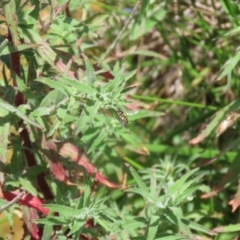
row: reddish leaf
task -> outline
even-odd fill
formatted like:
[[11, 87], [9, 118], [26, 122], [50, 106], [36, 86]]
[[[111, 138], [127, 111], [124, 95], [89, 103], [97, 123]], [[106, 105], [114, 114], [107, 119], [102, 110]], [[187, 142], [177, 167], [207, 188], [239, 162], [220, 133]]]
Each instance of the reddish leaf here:
[[114, 76], [108, 71], [106, 72], [104, 72], [100, 74], [100, 75], [108, 80], [114, 79]]
[[[18, 203], [26, 206], [31, 207], [41, 212], [45, 215], [48, 215], [49, 210], [47, 208], [40, 206], [44, 203], [37, 197], [35, 197], [27, 193], [22, 196], [22, 197], [18, 202]], [[12, 192], [8, 191], [4, 191], [3, 194], [4, 198], [9, 201], [10, 201], [14, 198], [20, 193], [16, 191]]]
[[231, 201], [230, 200], [228, 204], [231, 205], [232, 205], [232, 212], [233, 212], [240, 206], [240, 202], [239, 195], [237, 198], [236, 194], [233, 199]]
[[58, 162], [51, 162], [50, 165], [50, 170], [55, 177], [60, 181], [66, 183], [68, 185], [74, 185], [66, 176], [65, 172], [66, 172], [62, 165], [62, 163]]
[[95, 181], [96, 181], [108, 187], [115, 188], [126, 188], [120, 184], [116, 184], [107, 180], [106, 178], [101, 175], [83, 152], [74, 145], [70, 143], [63, 143], [56, 145], [53, 141], [49, 140], [50, 141], [45, 141], [45, 139], [43, 139], [42, 144], [44, 150], [43, 151], [45, 156], [50, 162], [51, 170], [55, 177], [61, 181], [63, 181], [68, 184], [72, 184], [68, 179], [66, 176], [65, 171], [62, 166], [59, 162], [60, 160], [60, 156], [70, 159], [74, 162], [81, 166], [90, 174], [95, 174], [96, 172]]
[[36, 220], [39, 218], [38, 214], [36, 210], [32, 208], [24, 207], [23, 210], [23, 218], [24, 222], [26, 225], [29, 232], [33, 238], [37, 240], [40, 239], [39, 232], [38, 234], [38, 229], [37, 224], [33, 221]]
[[221, 226], [219, 227], [215, 228], [212, 230], [218, 233], [225, 232], [225, 230], [223, 226]]
[[232, 205], [232, 212], [234, 212], [240, 205], [240, 181], [239, 183], [237, 192], [232, 200], [231, 201], [230, 200], [228, 204], [231, 205]]
[[[64, 63], [63, 63], [61, 59], [59, 59], [57, 63], [56, 64], [56, 65], [61, 72], [65, 72], [67, 68]], [[70, 78], [74, 78], [74, 74], [76, 74], [72, 71], [70, 71], [69, 70], [68, 75]]]
[[214, 191], [210, 192], [211, 193], [207, 193], [203, 195], [202, 194], [202, 198], [208, 198], [215, 195], [219, 192], [223, 190], [226, 185], [233, 181], [235, 181], [235, 176], [239, 174], [240, 170], [239, 158], [240, 154], [238, 154], [235, 158], [233, 162], [231, 164], [228, 171], [224, 176], [218, 183], [217, 186], [214, 187]]
[[65, 171], [61, 163], [59, 162], [52, 162], [50, 165], [50, 169], [54, 176], [60, 181], [64, 181], [65, 179]]
[[120, 184], [116, 184], [107, 180], [104, 176], [102, 176], [100, 172], [96, 172], [95, 178], [95, 182], [96, 181], [103, 184], [104, 185], [110, 188], [120, 188], [122, 189], [127, 188], [125, 186]]
[[240, 240], [240, 235], [239, 235], [235, 237], [234, 240]]
[[4, 181], [4, 173], [2, 172], [0, 172], [0, 198], [3, 198], [2, 188]]
[[218, 191], [211, 191], [213, 192], [206, 193], [201, 195], [202, 200], [203, 199], [206, 199], [217, 195]]
[[231, 113], [227, 115], [225, 119], [218, 125], [217, 130], [217, 137], [218, 137], [229, 128], [233, 126], [239, 118], [240, 116], [240, 114], [235, 112], [231, 112]]
[[60, 146], [60, 148], [59, 153], [62, 157], [71, 159], [73, 161], [84, 167], [88, 173], [92, 174], [96, 172], [96, 170], [92, 163], [90, 162], [89, 161], [86, 155], [80, 150], [77, 147], [70, 143], [65, 143]]
[[115, 188], [125, 188], [124, 183], [123, 185], [119, 184], [116, 184], [108, 180], [98, 172], [94, 166], [89, 160], [85, 154], [79, 149], [77, 147], [70, 143], [66, 143], [59, 145], [59, 151], [58, 151], [61, 156], [65, 158], [69, 158], [73, 161], [77, 163], [79, 165], [83, 166], [89, 174], [94, 174], [96, 173], [95, 177], [95, 181], [96, 181], [108, 187]]

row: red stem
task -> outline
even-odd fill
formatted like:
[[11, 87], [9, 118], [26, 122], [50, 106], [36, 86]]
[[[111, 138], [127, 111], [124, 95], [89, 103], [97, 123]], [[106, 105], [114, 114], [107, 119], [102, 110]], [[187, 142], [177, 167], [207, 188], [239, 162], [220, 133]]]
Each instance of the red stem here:
[[[20, 131], [20, 136], [23, 142], [23, 150], [27, 163], [29, 167], [36, 166], [37, 164], [35, 157], [31, 150], [32, 149], [32, 145], [30, 139], [29, 134], [26, 127], [25, 126], [21, 132]], [[45, 179], [45, 175], [42, 173], [37, 174], [37, 179], [38, 185], [41, 191], [44, 196], [45, 200], [49, 200], [54, 198], [51, 191]], [[11, 53], [10, 57], [11, 61], [11, 66], [14, 73], [20, 77], [20, 56], [19, 52], [14, 52], [16, 53]], [[15, 106], [17, 107], [22, 104], [24, 104], [24, 96], [21, 92], [17, 92], [15, 100]], [[13, 43], [12, 38], [10, 31], [9, 30], [8, 38], [9, 42]], [[19, 121], [19, 126], [21, 126], [23, 121], [21, 121], [23, 120]], [[14, 78], [14, 85], [16, 88], [16, 82]]]

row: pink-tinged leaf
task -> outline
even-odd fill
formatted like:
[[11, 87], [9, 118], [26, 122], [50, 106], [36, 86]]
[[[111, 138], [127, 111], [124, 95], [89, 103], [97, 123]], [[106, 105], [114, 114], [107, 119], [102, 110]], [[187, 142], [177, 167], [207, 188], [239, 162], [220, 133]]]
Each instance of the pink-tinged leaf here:
[[240, 225], [238, 222], [237, 224], [233, 224], [225, 226], [221, 226], [213, 229], [214, 232], [219, 233], [226, 232], [224, 233], [231, 232], [239, 232], [240, 230]]
[[37, 225], [34, 221], [38, 219], [39, 217], [37, 211], [35, 209], [31, 208], [25, 206], [23, 209], [23, 218], [24, 222], [27, 227], [28, 230], [32, 237], [32, 238], [37, 240], [40, 239], [39, 232], [38, 234], [38, 229]]
[[100, 75], [105, 78], [105, 79], [110, 80], [114, 79], [114, 76], [108, 71], [101, 73]]
[[207, 199], [217, 195], [218, 191], [211, 191], [213, 192], [209, 192], [201, 195], [202, 200], [203, 199]]
[[42, 144], [44, 155], [46, 159], [50, 162], [50, 170], [51, 172], [59, 181], [64, 182], [69, 185], [73, 185], [69, 179], [67, 177], [65, 173], [67, 173], [66, 172], [62, 165], [60, 156], [57, 152], [57, 148], [56, 144], [52, 141], [51, 140], [47, 141], [44, 139], [43, 138]]
[[125, 185], [120, 184], [116, 184], [108, 180], [100, 173], [97, 170], [84, 153], [74, 145], [70, 143], [66, 143], [59, 145], [59, 149], [58, 151], [61, 156], [65, 158], [68, 158], [75, 162], [79, 165], [83, 166], [89, 174], [95, 174], [95, 181], [96, 181], [108, 187], [115, 188], [125, 188]]
[[75, 146], [73, 144], [69, 143], [65, 143], [58, 147], [60, 147], [59, 153], [62, 157], [71, 159], [71, 160], [84, 167], [88, 173], [93, 174], [97, 171], [96, 170], [92, 163], [89, 160], [85, 154]]
[[215, 186], [212, 192], [208, 193], [205, 194], [200, 197], [204, 198], [208, 198], [216, 195], [225, 188], [226, 185], [234, 181], [235, 181], [236, 176], [239, 174], [240, 170], [240, 166], [239, 162], [240, 154], [237, 154], [237, 155], [231, 163], [229, 167], [228, 171], [218, 183], [217, 186]]
[[11, 34], [12, 38], [13, 45], [16, 46], [20, 44], [18, 30], [18, 21], [16, 5], [16, 1], [8, 1], [4, 2], [3, 0], [3, 7], [6, 18], [9, 30]]
[[239, 209], [240, 203], [240, 181], [238, 187], [237, 192], [234, 196], [234, 197], [231, 201], [230, 200], [228, 204], [232, 206], [232, 212], [235, 212], [238, 207]]
[[4, 177], [4, 173], [0, 171], [0, 198], [4, 198], [3, 197], [2, 187], [5, 179]]
[[189, 144], [197, 144], [204, 140], [204, 139], [211, 134], [214, 129], [216, 129], [219, 124], [220, 123], [222, 122], [228, 112], [232, 112], [239, 108], [240, 104], [240, 99], [237, 99], [222, 109], [218, 112], [216, 114], [212, 121], [210, 122], [204, 130], [202, 130], [200, 134], [196, 137], [189, 141]]
[[73, 71], [69, 71], [66, 66], [61, 59], [59, 59], [56, 64], [56, 65], [58, 68], [59, 69], [63, 72], [67, 71], [66, 75], [67, 73], [67, 77], [68, 76], [73, 79], [75, 74]]
[[110, 188], [115, 188], [113, 189], [119, 188], [124, 189], [127, 187], [123, 184], [116, 184], [107, 180], [104, 176], [102, 176], [100, 172], [96, 172], [95, 179], [95, 181], [101, 183], [106, 186]]
[[107, 180], [106, 178], [101, 175], [94, 166], [89, 160], [87, 156], [79, 149], [74, 145], [70, 143], [65, 143], [57, 144], [57, 145], [52, 141], [51, 140], [47, 141], [43, 138], [42, 145], [43, 151], [46, 158], [50, 161], [51, 171], [58, 180], [63, 181], [67, 184], [74, 184], [70, 182], [66, 176], [65, 171], [60, 163], [60, 156], [66, 158], [67, 158], [81, 166], [90, 174], [92, 175], [96, 174], [95, 176], [95, 180], [100, 183], [108, 187], [115, 188], [125, 188], [125, 185], [120, 184], [116, 184]]
[[65, 179], [65, 171], [62, 165], [62, 163], [58, 162], [52, 162], [50, 165], [50, 170], [55, 177], [60, 181], [64, 181]]
[[228, 114], [224, 120], [218, 125], [217, 130], [217, 137], [218, 137], [229, 128], [233, 126], [239, 118], [240, 116], [240, 114], [235, 112], [231, 112], [233, 113]]
[[67, 177], [65, 173], [66, 173], [66, 170], [63, 168], [62, 163], [58, 162], [51, 162], [50, 165], [50, 170], [53, 175], [60, 181], [66, 183], [68, 185], [76, 185], [70, 181]]
[[[41, 212], [45, 215], [48, 215], [49, 210], [41, 205], [44, 204], [38, 197], [35, 197], [27, 193], [22, 196], [22, 197], [18, 202], [19, 204], [34, 208], [35, 209]], [[15, 191], [5, 191], [3, 192], [3, 196], [6, 200], [10, 201], [16, 197], [18, 194], [19, 196], [19, 192]]]
[[[127, 109], [128, 109], [132, 111], [136, 111], [139, 110], [139, 104], [137, 102], [133, 102], [128, 104], [127, 103], [127, 107], [126, 105]], [[127, 96], [127, 100], [129, 101], [132, 99], [128, 97]]]
[[[50, 66], [58, 72], [58, 73], [63, 74], [67, 72], [67, 67], [62, 61], [59, 57], [53, 50], [46, 41], [44, 41], [42, 37], [33, 29], [28, 28], [24, 28], [23, 30], [22, 28], [22, 36], [26, 42], [32, 42], [33, 44], [37, 44], [40, 46], [36, 48], [36, 50], [42, 59], [47, 62]], [[71, 78], [73, 73], [74, 72], [68, 72], [68, 76]]]
[[134, 152], [138, 154], [146, 156], [150, 155], [150, 154], [147, 148], [143, 146], [139, 146], [138, 148], [135, 148], [131, 146], [127, 146], [126, 148], [130, 151]]

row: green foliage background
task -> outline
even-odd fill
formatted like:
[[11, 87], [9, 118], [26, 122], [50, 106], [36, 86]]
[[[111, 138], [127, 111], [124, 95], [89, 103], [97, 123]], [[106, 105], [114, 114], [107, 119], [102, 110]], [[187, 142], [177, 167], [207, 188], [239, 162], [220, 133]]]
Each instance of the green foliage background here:
[[[213, 239], [221, 240], [238, 238], [240, 229], [238, 207], [240, 203], [239, 171], [239, 108], [240, 102], [238, 97], [239, 85], [239, 4], [230, 0], [214, 1], [106, 1], [15, 1], [1, 2], [1, 37], [0, 54], [2, 62], [0, 111], [1, 117], [0, 133], [2, 137], [0, 150], [2, 191], [23, 190], [44, 200], [50, 212], [47, 217], [40, 215], [37, 227], [42, 230], [42, 239], [49, 239], [54, 236], [60, 239], [80, 239], [85, 236], [89, 239]], [[93, 181], [94, 174], [76, 166], [68, 159], [48, 157], [52, 150], [44, 145], [44, 140], [73, 144], [84, 153], [95, 168], [112, 183], [111, 188]], [[75, 170], [76, 174], [71, 180], [76, 186], [60, 180], [59, 174], [50, 167], [55, 160], [62, 162], [66, 176]], [[43, 172], [53, 198], [49, 199], [39, 190], [35, 176]], [[117, 109], [123, 111], [129, 122], [127, 127], [116, 114]], [[36, 163], [30, 166], [26, 152], [22, 149], [28, 149], [34, 156]], [[26, 129], [31, 145], [27, 145], [21, 129]], [[20, 205], [16, 204], [5, 210], [10, 213]], [[13, 54], [20, 54], [19, 66], [13, 63], [19, 57]], [[19, 101], [19, 95], [23, 96], [23, 101]], [[86, 224], [90, 218], [94, 223]], [[122, 183], [122, 187], [113, 183]], [[8, 28], [11, 34], [9, 39]]]

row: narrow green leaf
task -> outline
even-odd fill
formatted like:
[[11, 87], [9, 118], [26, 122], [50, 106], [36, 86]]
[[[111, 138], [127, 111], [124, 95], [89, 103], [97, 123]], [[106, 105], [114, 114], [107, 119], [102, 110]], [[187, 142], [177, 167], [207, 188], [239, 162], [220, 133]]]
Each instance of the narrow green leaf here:
[[189, 177], [193, 175], [198, 169], [199, 168], [194, 168], [196, 169], [191, 170], [187, 173], [184, 175], [179, 179], [169, 188], [169, 192], [172, 194], [174, 194], [178, 195], [179, 190]]
[[238, 48], [236, 53], [235, 56], [228, 60], [223, 67], [221, 72], [217, 79], [218, 80], [220, 80], [229, 74], [235, 67], [238, 63], [240, 59], [240, 48]]
[[131, 173], [135, 180], [138, 186], [141, 190], [145, 192], [145, 194], [149, 192], [148, 189], [148, 188], [142, 180], [142, 179], [135, 170], [131, 167], [129, 168]]
[[155, 201], [155, 200], [154, 196], [151, 196], [148, 190], [146, 191], [142, 190], [144, 189], [136, 188], [131, 188], [124, 191], [129, 192], [135, 193], [140, 195], [147, 201], [151, 203], [154, 203]]
[[152, 51], [144, 50], [136, 50], [138, 51], [134, 51], [134, 52], [130, 54], [134, 55], [138, 55], [151, 57], [160, 58], [160, 54], [156, 52]]
[[155, 169], [151, 169], [151, 174], [152, 172], [151, 176], [150, 185], [150, 194], [152, 197], [153, 195], [156, 200], [158, 196], [157, 195], [157, 180], [156, 176]]
[[100, 145], [102, 144], [104, 139], [108, 136], [108, 133], [105, 131], [101, 131], [99, 135], [96, 137], [88, 150], [88, 153], [90, 153], [94, 150]]
[[41, 78], [36, 79], [36, 81], [43, 83], [49, 86], [50, 87], [55, 89], [63, 93], [63, 94], [67, 96], [71, 96], [72, 94], [72, 92], [70, 88], [65, 84], [56, 80], [53, 80], [46, 78], [41, 77]]
[[83, 201], [83, 207], [89, 207], [90, 202], [91, 190], [91, 185], [92, 185], [90, 181], [87, 177], [85, 173], [84, 175], [84, 186]]
[[76, 233], [77, 231], [78, 238], [79, 240], [79, 236], [81, 233], [82, 228], [86, 221], [86, 219], [78, 219], [75, 221], [74, 222], [73, 226], [71, 226], [70, 233], [69, 231], [68, 236], [72, 236], [71, 235]]
[[41, 102], [40, 107], [51, 107], [55, 106], [65, 99], [66, 99], [66, 94], [65, 94], [60, 91], [56, 89], [53, 90], [46, 95]]
[[147, 239], [150, 240], [154, 240], [158, 229], [159, 221], [159, 216], [157, 216], [153, 214], [151, 217], [151, 218], [148, 228]]
[[[0, 51], [0, 56], [6, 55], [17, 52], [21, 52], [28, 49], [33, 49], [38, 47], [40, 45], [36, 44], [32, 44], [30, 43], [28, 44], [23, 44], [13, 47], [15, 46], [11, 46], [7, 44], [4, 45], [4, 49], [2, 49], [2, 52]], [[0, 50], [1, 50], [2, 43], [0, 46]], [[6, 42], [5, 40], [4, 43]]]
[[95, 80], [94, 70], [92, 65], [91, 63], [85, 54], [83, 54], [85, 66], [86, 66], [87, 76], [88, 82], [91, 84], [93, 84]]
[[51, 237], [53, 230], [53, 225], [48, 225], [47, 223], [44, 227], [43, 236], [42, 234], [42, 239], [51, 239]]
[[122, 227], [123, 225], [123, 229], [136, 229], [141, 227], [145, 227], [147, 225], [148, 221], [147, 222], [146, 218], [140, 217], [136, 217], [136, 218], [129, 220], [128, 220], [124, 223], [123, 223]]
[[28, 192], [32, 194], [33, 196], [37, 196], [38, 193], [36, 189], [35, 189], [30, 181], [21, 177], [19, 177], [19, 181], [22, 186], [22, 188], [23, 188]]
[[136, 114], [130, 115], [128, 115], [129, 120], [132, 121], [139, 119], [145, 118], [148, 117], [156, 117], [165, 115], [165, 113], [161, 112], [152, 111], [148, 110], [139, 110]]
[[215, 232], [208, 229], [202, 225], [196, 223], [185, 219], [183, 219], [182, 222], [191, 229], [195, 230], [196, 231], [202, 232], [212, 236], [212, 235], [216, 235], [216, 233]]
[[240, 224], [231, 224], [231, 225], [216, 227], [218, 228], [212, 229], [216, 232], [221, 232], [219, 233], [228, 232], [239, 232], [240, 230]]
[[50, 115], [51, 111], [51, 109], [44, 107], [40, 107], [36, 109], [32, 112], [31, 113], [29, 116], [32, 118], [38, 118], [36, 117], [46, 116]]
[[91, 85], [86, 82], [87, 83], [78, 82], [72, 79], [62, 78], [63, 77], [59, 77], [58, 76], [57, 81], [64, 85], [73, 87], [74, 88], [78, 90], [83, 93], [85, 93], [91, 95], [95, 95], [97, 92], [96, 88], [95, 88]]
[[0, 161], [4, 163], [6, 163], [6, 157], [8, 142], [8, 137], [10, 133], [9, 134], [10, 122], [9, 112], [8, 111], [4, 109], [0, 109], [0, 134], [1, 138], [0, 143]]
[[157, 240], [188, 240], [189, 238], [185, 236], [180, 235], [176, 236], [174, 235], [170, 235], [168, 236], [162, 236], [159, 238], [154, 239]]
[[33, 121], [24, 114], [21, 112], [16, 108], [6, 102], [2, 100], [0, 100], [0, 110], [1, 108], [6, 110], [11, 113], [16, 115], [20, 118], [23, 119], [23, 120], [31, 125], [32, 125], [38, 128], [42, 129], [42, 127], [40, 125]]
[[16, 5], [16, 1], [12, 0], [8, 0], [10, 1], [3, 1], [3, 5], [4, 15], [7, 16], [6, 19], [8, 26], [9, 29], [11, 33], [13, 44], [15, 46], [19, 45], [19, 41], [18, 26], [18, 21]]
[[67, 218], [68, 217], [73, 217], [79, 214], [80, 212], [80, 210], [76, 211], [77, 210], [70, 207], [56, 204], [48, 204], [46, 205], [45, 205], [48, 209], [54, 212], [58, 212], [61, 216], [63, 216]]
[[8, 39], [5, 39], [1, 42], [0, 47], [0, 56], [5, 55], [4, 52], [5, 49], [8, 43]]
[[36, 221], [38, 224], [42, 224], [49, 225], [49, 226], [53, 225], [68, 224], [69, 222], [69, 220], [67, 218], [63, 217], [47, 217], [49, 218], [45, 218], [36, 220]]

